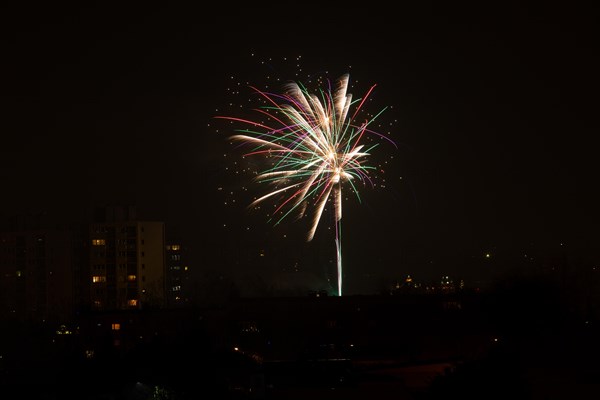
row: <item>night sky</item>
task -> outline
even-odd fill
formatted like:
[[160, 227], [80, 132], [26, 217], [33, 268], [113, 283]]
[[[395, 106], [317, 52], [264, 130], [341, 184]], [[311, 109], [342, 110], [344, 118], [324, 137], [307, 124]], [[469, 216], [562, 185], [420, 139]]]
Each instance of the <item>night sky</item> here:
[[232, 85], [241, 82], [276, 90], [278, 83], [323, 73], [335, 78], [348, 71], [357, 96], [376, 83], [372, 102], [389, 107], [382, 118], [391, 123], [391, 136], [399, 148], [381, 147], [373, 156], [376, 163], [386, 157], [385, 187], [361, 190], [362, 204], [349, 195], [343, 219], [343, 252], [347, 293], [366, 293], [379, 289], [383, 280], [398, 279], [408, 274], [425, 280], [448, 274], [472, 282], [489, 279], [513, 268], [552, 264], [566, 254], [578, 268], [600, 267], [597, 124], [598, 52], [593, 36], [598, 15], [592, 9], [507, 7], [501, 8], [372, 7], [298, 6], [294, 9], [263, 5], [258, 9], [225, 4], [209, 9], [175, 6], [111, 6], [103, 3], [78, 9], [65, 6], [4, 6], [0, 23], [2, 49], [0, 178], [2, 182], [1, 216], [43, 211], [61, 220], [78, 221], [89, 217], [94, 205], [135, 204], [141, 219], [166, 221], [167, 236], [185, 242], [190, 250], [190, 263], [199, 271], [216, 271], [252, 285], [327, 287], [325, 276], [331, 276], [334, 244], [323, 228], [311, 243], [304, 242], [303, 226], [292, 219], [275, 227], [259, 212], [248, 212], [251, 195], [240, 190], [252, 177], [236, 173], [235, 162], [244, 162], [228, 140], [224, 125], [213, 118], [228, 110]]

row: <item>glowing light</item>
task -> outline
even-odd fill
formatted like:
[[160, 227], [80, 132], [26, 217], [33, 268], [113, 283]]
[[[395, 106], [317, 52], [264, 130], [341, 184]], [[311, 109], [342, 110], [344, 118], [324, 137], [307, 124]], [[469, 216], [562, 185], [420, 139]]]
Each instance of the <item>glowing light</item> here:
[[[328, 203], [332, 203], [334, 214], [338, 285], [338, 295], [342, 295], [341, 228], [342, 208], [342, 189], [347, 188], [354, 193], [360, 202], [357, 182], [375, 187], [370, 171], [378, 169], [365, 164], [366, 158], [379, 143], [373, 142], [367, 147], [361, 142], [368, 137], [375, 137], [384, 139], [395, 145], [389, 138], [370, 129], [370, 125], [386, 108], [370, 118], [359, 119], [358, 115], [376, 85], [371, 87], [362, 99], [352, 100], [352, 94], [348, 93], [349, 74], [343, 74], [334, 85], [329, 83], [325, 89], [319, 89], [317, 94], [310, 93], [303, 85], [295, 82], [285, 85], [283, 94], [269, 93], [253, 88], [265, 104], [256, 110], [261, 117], [260, 121], [228, 116], [215, 117], [244, 125], [248, 128], [240, 129], [230, 139], [253, 147], [244, 156], [262, 156], [269, 160], [270, 167], [256, 175], [255, 181], [273, 186], [270, 191], [254, 200], [248, 207], [256, 207], [267, 199], [276, 200], [272, 217], [277, 225], [290, 214], [295, 213], [301, 219], [312, 209], [312, 217], [307, 236], [307, 242], [312, 240]], [[350, 108], [356, 105], [354, 111], [350, 114]]]

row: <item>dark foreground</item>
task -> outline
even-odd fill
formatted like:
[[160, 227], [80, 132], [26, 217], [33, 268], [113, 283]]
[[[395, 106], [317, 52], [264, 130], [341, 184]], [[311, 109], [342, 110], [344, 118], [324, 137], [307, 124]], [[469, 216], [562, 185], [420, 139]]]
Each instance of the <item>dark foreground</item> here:
[[476, 399], [600, 399], [600, 330], [595, 319], [569, 312], [552, 302], [528, 304], [519, 299], [468, 294], [438, 296], [378, 296], [335, 298], [238, 299], [227, 304], [206, 308], [84, 315], [73, 323], [72, 327], [5, 321], [0, 344], [0, 392], [3, 399], [153, 400], [224, 399], [396, 399], [433, 400], [445, 398]]

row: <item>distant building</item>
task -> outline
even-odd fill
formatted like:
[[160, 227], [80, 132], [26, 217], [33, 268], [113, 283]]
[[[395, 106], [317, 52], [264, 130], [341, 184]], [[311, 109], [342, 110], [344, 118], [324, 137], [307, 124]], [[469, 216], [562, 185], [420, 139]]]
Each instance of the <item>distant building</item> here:
[[[172, 289], [176, 280], [183, 286], [185, 279], [185, 269], [178, 274], [171, 274], [167, 283], [165, 224], [159, 221], [144, 221], [137, 218], [134, 206], [111, 206], [96, 209], [93, 220], [77, 224], [49, 222], [45, 214], [18, 215], [3, 221], [0, 230], [0, 317], [20, 320], [66, 322], [80, 313], [90, 310], [99, 311], [136, 310], [148, 308], [164, 308], [169, 303], [167, 285]], [[185, 266], [174, 262], [183, 262], [181, 253], [175, 251], [169, 264], [173, 271]]]
[[410, 294], [449, 294], [464, 290], [465, 288], [465, 283], [463, 279], [460, 279], [457, 284], [450, 276], [446, 275], [442, 276], [441, 279], [427, 282], [416, 282], [411, 275], [406, 275], [406, 277], [400, 280], [397, 280], [389, 292], [391, 295]]
[[81, 239], [80, 232], [72, 227], [51, 226], [45, 222], [42, 215], [20, 215], [11, 219], [9, 224], [0, 233], [0, 317], [26, 321], [55, 321], [60, 322], [69, 320], [72, 316], [81, 293], [76, 282], [81, 271]]
[[182, 245], [181, 242], [166, 244], [166, 272], [167, 306], [171, 308], [184, 306], [189, 304], [190, 298], [189, 296], [190, 284], [189, 280], [190, 276], [190, 270], [187, 258], [187, 248]]
[[134, 207], [116, 207], [102, 207], [96, 211], [95, 220], [89, 227], [88, 252], [89, 261], [87, 275], [90, 288], [89, 305], [92, 310], [122, 310], [166, 307], [165, 276], [165, 227], [163, 222], [137, 220]]

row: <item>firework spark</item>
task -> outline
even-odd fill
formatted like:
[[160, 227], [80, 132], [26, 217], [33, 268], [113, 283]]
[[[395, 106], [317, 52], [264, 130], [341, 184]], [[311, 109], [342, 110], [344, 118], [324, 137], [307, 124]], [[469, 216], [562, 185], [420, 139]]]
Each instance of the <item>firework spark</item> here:
[[231, 139], [253, 146], [245, 156], [266, 156], [270, 162], [270, 167], [256, 175], [256, 181], [273, 186], [269, 192], [253, 201], [249, 207], [253, 207], [268, 199], [279, 199], [273, 214], [277, 224], [294, 212], [300, 219], [312, 209], [312, 218], [307, 237], [308, 242], [312, 240], [328, 203], [333, 203], [337, 262], [338, 296], [342, 295], [341, 228], [343, 188], [347, 188], [360, 199], [357, 182], [374, 186], [370, 172], [376, 168], [366, 164], [366, 158], [378, 144], [374, 143], [367, 147], [362, 143], [366, 136], [374, 135], [389, 140], [387, 137], [370, 129], [370, 125], [385, 109], [371, 118], [358, 121], [358, 115], [375, 86], [371, 87], [363, 98], [352, 101], [352, 94], [348, 93], [349, 74], [344, 74], [334, 84], [318, 90], [317, 94], [310, 93], [303, 85], [295, 82], [286, 85], [282, 94], [269, 93], [253, 88], [263, 99], [265, 105], [256, 110], [262, 118], [260, 122], [242, 118], [223, 116], [215, 117], [245, 124], [246, 128], [239, 130]]

